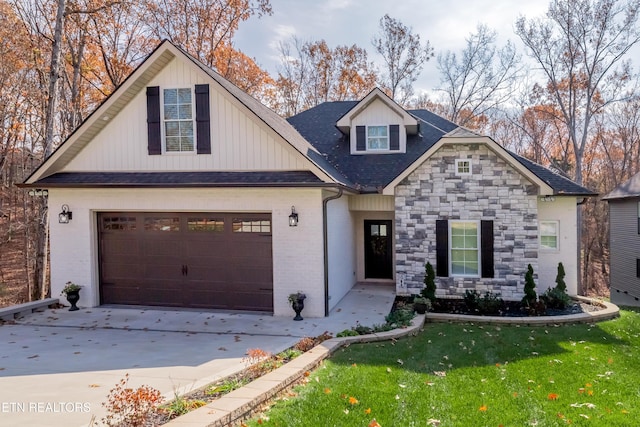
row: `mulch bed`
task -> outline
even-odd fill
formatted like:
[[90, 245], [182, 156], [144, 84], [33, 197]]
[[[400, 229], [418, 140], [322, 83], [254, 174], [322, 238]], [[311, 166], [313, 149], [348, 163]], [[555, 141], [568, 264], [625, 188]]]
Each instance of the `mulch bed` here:
[[[438, 298], [432, 304], [431, 312], [437, 313], [496, 316], [503, 317], [525, 317], [548, 316], [555, 316], [566, 315], [597, 311], [602, 308], [599, 306], [583, 302], [576, 301], [563, 310], [547, 308], [543, 313], [534, 313], [524, 308], [520, 301], [503, 301], [497, 312], [489, 313], [483, 313], [477, 310], [469, 310], [463, 299], [442, 299]], [[412, 303], [413, 297], [407, 296], [397, 296], [394, 304], [394, 308]]]

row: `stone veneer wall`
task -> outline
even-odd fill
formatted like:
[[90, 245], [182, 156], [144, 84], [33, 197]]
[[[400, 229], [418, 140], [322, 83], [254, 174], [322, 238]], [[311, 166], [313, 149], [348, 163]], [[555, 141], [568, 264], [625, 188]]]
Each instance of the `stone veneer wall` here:
[[[478, 278], [458, 277], [436, 278], [437, 296], [463, 296], [466, 289], [475, 289], [481, 293], [488, 291], [499, 293], [504, 300], [520, 300], [524, 294], [524, 275], [529, 263], [536, 272], [538, 255], [537, 187], [483, 144], [446, 144], [398, 185], [395, 194], [397, 293], [417, 293], [423, 287], [424, 267], [428, 260], [436, 268], [436, 219], [461, 220], [494, 220], [494, 278]], [[471, 159], [472, 175], [460, 176], [455, 175], [455, 159]]]

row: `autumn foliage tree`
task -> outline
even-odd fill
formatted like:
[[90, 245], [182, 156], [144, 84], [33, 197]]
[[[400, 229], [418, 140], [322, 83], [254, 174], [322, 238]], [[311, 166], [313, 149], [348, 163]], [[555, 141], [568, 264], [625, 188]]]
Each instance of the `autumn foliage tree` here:
[[359, 99], [363, 97], [375, 87], [376, 77], [375, 68], [369, 60], [366, 50], [356, 45], [331, 47], [323, 40], [312, 42], [302, 42], [298, 39], [294, 38], [280, 45], [281, 58], [276, 85], [277, 94], [274, 103], [275, 109], [285, 116], [290, 116], [326, 101], [337, 101]]

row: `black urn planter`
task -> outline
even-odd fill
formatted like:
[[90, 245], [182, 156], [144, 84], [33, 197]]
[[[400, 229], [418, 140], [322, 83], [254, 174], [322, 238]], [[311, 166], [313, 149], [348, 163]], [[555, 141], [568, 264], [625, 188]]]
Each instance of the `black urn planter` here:
[[300, 321], [304, 319], [300, 314], [304, 307], [304, 299], [306, 299], [306, 295], [301, 293], [296, 294], [290, 294], [289, 299], [292, 305], [292, 309], [295, 311], [296, 315], [293, 319], [295, 321]]
[[68, 311], [78, 311], [79, 309], [76, 305], [80, 298], [79, 295], [80, 290], [75, 290], [77, 291], [67, 291], [66, 293], [66, 297], [67, 301], [71, 304], [71, 306]]

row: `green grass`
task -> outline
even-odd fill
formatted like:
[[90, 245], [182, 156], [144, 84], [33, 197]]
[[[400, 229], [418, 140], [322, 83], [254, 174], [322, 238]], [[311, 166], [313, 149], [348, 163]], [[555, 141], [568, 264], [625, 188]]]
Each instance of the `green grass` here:
[[621, 318], [592, 325], [572, 325], [553, 327], [484, 326], [471, 324], [428, 324], [418, 336], [396, 341], [352, 345], [340, 350], [320, 368], [311, 374], [306, 383], [272, 405], [271, 410], [246, 423], [251, 426], [375, 426], [374, 418], [380, 426], [560, 426], [569, 424], [579, 426], [640, 426], [640, 310], [621, 310]]

